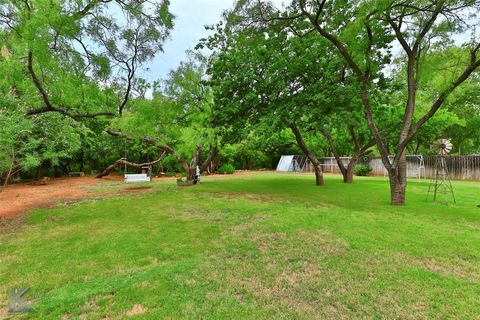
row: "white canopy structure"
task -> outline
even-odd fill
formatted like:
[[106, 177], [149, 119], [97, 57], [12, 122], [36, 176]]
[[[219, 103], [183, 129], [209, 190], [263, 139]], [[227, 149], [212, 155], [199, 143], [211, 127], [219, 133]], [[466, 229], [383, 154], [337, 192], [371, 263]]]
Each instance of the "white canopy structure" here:
[[305, 170], [305, 167], [307, 163], [307, 159], [305, 156], [283, 155], [281, 157], [276, 169], [276, 171], [281, 172], [301, 172]]
[[295, 156], [291, 155], [282, 155], [280, 159], [276, 169], [276, 171], [282, 172], [286, 172], [291, 171], [290, 168], [292, 165], [293, 157]]

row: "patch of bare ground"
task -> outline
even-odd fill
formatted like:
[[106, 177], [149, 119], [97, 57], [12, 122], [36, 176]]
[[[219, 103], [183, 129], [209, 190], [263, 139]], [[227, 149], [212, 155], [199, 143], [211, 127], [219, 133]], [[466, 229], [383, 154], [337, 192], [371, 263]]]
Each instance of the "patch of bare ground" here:
[[145, 307], [139, 304], [135, 304], [131, 309], [126, 312], [126, 316], [133, 316], [141, 314], [144, 314], [148, 312], [148, 308]]
[[263, 308], [271, 308], [279, 302], [296, 314], [304, 317], [345, 319], [350, 317], [346, 307], [335, 301], [335, 296], [329, 293], [330, 288], [322, 286], [323, 282], [327, 283], [341, 278], [341, 274], [321, 262], [325, 258], [345, 254], [348, 249], [348, 245], [344, 240], [335, 238], [326, 231], [321, 230], [312, 232], [308, 231], [300, 231], [293, 233], [263, 233], [253, 232], [248, 235], [244, 234], [237, 235], [241, 238], [248, 239], [247, 243], [258, 249], [258, 252], [234, 252], [230, 251], [224, 255], [215, 257], [224, 260], [217, 265], [223, 265], [225, 269], [213, 271], [212, 277], [218, 281], [230, 283], [225, 292], [212, 292], [208, 295], [211, 299], [224, 295], [235, 296], [237, 301], [242, 302], [245, 295], [251, 297]]
[[84, 303], [83, 307], [84, 313], [89, 313], [93, 311], [97, 311], [99, 308], [98, 304], [99, 298], [100, 297], [95, 296]]
[[152, 189], [152, 186], [129, 186], [121, 184], [117, 184], [114, 182], [115, 186], [109, 186], [105, 187], [99, 186], [102, 182], [109, 181], [117, 181], [116, 176], [101, 179], [97, 179], [93, 177], [85, 176], [83, 177], [53, 178], [49, 180], [43, 185], [33, 185], [28, 182], [13, 184], [8, 186], [0, 194], [0, 233], [14, 231], [21, 227], [26, 221], [21, 215], [27, 211], [37, 209], [52, 208], [59, 204], [66, 205], [72, 204], [84, 199], [103, 197], [128, 193], [145, 191]]
[[7, 319], [8, 317], [8, 307], [6, 306], [4, 307], [0, 307], [0, 319]]
[[19, 230], [25, 225], [26, 221], [25, 217], [21, 215], [18, 216], [0, 217], [0, 234], [2, 234], [14, 232]]
[[263, 195], [255, 194], [240, 192], [216, 192], [212, 193], [209, 193], [209, 195], [214, 197], [218, 199], [236, 199], [240, 198], [257, 201], [267, 202], [271, 202], [278, 201], [278, 199], [272, 196]]
[[97, 184], [99, 180], [92, 177], [77, 177], [73, 178], [57, 178], [49, 180], [47, 184], [43, 185], [32, 185], [28, 183], [21, 183], [9, 185], [4, 191], [0, 193], [0, 217], [12, 217], [17, 216], [29, 210], [35, 209], [48, 208], [52, 207], [57, 201], [69, 201], [89, 197], [93, 194], [87, 189]]
[[150, 190], [154, 187], [150, 186], [141, 186], [139, 187], [128, 187], [123, 190], [126, 192], [141, 191], [146, 190]]
[[[233, 199], [243, 199], [262, 202], [277, 203], [282, 202], [280, 203], [291, 204], [295, 202], [295, 199], [287, 195], [281, 197], [280, 195], [273, 196], [265, 195], [243, 192], [213, 192], [208, 195], [213, 196], [218, 199], [224, 199], [228, 200]], [[320, 203], [314, 202], [316, 203], [308, 203], [308, 208], [334, 208], [335, 206], [331, 204], [324, 203]]]
[[473, 269], [471, 265], [465, 263], [465, 261], [461, 260], [457, 260], [453, 262], [449, 262], [448, 264], [438, 261], [432, 258], [428, 258], [423, 261], [424, 266], [428, 271], [443, 275], [452, 276], [459, 279], [478, 281], [480, 280], [480, 271], [478, 267]]

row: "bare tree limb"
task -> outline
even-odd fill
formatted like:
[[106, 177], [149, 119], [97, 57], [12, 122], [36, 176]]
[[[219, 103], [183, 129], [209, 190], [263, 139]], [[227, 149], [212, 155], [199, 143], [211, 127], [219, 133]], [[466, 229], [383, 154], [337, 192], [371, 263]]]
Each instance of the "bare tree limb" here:
[[62, 114], [71, 118], [77, 120], [84, 118], [94, 118], [98, 116], [113, 116], [116, 114], [109, 112], [103, 112], [84, 114], [78, 114], [72, 113], [68, 111], [54, 106], [51, 102], [48, 94], [44, 88], [40, 80], [37, 76], [34, 70], [33, 65], [33, 57], [32, 51], [28, 51], [28, 59], [27, 68], [30, 75], [33, 81], [35, 86], [40, 94], [45, 105], [45, 107], [38, 109], [31, 109], [26, 112], [25, 116], [30, 116], [43, 113], [52, 112], [56, 112]]
[[[155, 139], [152, 138], [148, 136], [144, 136], [138, 139], [140, 140], [138, 141], [148, 143], [157, 147], [160, 149], [163, 149], [166, 153], [170, 153], [170, 154], [174, 153], [174, 149], [168, 145], [158, 144]], [[107, 128], [106, 130], [105, 128], [105, 132], [112, 136], [125, 138], [126, 140], [131, 141], [135, 140], [137, 139], [131, 136], [127, 135], [126, 135], [121, 132], [112, 130]]]

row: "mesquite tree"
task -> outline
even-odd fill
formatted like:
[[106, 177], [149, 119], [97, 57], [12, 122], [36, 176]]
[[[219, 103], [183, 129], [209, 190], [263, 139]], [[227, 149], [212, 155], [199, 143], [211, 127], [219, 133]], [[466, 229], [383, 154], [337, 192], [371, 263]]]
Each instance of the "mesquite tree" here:
[[[14, 1], [0, 1], [0, 41], [1, 45], [0, 68], [2, 75], [0, 82], [0, 93], [14, 103], [0, 105], [0, 111], [6, 115], [14, 112], [22, 114], [32, 127], [36, 128], [29, 136], [52, 146], [56, 146], [55, 140], [69, 142], [64, 148], [38, 146], [36, 152], [30, 152], [28, 163], [35, 163], [41, 168], [43, 161], [58, 165], [58, 159], [72, 158], [82, 145], [90, 144], [85, 138], [98, 139], [98, 126], [108, 127], [106, 117], [110, 118], [126, 109], [135, 87], [139, 85], [136, 75], [140, 67], [161, 50], [173, 24], [173, 16], [168, 12], [169, 1], [68, 0], [64, 1], [54, 0], [50, 1], [36, 0]], [[66, 134], [73, 130], [75, 134]]]
[[[242, 121], [253, 123], [269, 119], [271, 124], [279, 131], [285, 128], [290, 128], [301, 150], [308, 158], [314, 167], [317, 185], [324, 185], [321, 164], [315, 151], [305, 140], [303, 136], [309, 131], [315, 130], [324, 133], [335, 156], [339, 160], [339, 155], [333, 141], [333, 137], [327, 130], [335, 127], [347, 129], [352, 133], [351, 141], [353, 158], [346, 167], [339, 161], [339, 166], [347, 184], [353, 180], [353, 169], [359, 157], [372, 145], [367, 128], [358, 115], [361, 110], [361, 102], [356, 92], [358, 85], [352, 80], [353, 74], [346, 72], [343, 59], [327, 41], [318, 41], [316, 34], [306, 34], [298, 38], [294, 28], [284, 31], [284, 26], [279, 22], [265, 26], [249, 23], [234, 10], [227, 17], [225, 26], [219, 25], [214, 36], [203, 42], [215, 51], [212, 56], [210, 71], [216, 92], [216, 107], [226, 123]], [[332, 125], [332, 115], [336, 115], [335, 120], [339, 124]], [[375, 89], [384, 84], [383, 80]]]
[[[215, 108], [217, 119], [223, 125], [235, 127], [252, 124], [257, 125], [261, 122], [267, 122], [278, 131], [290, 128], [302, 152], [308, 157], [314, 168], [316, 177], [316, 183], [319, 187], [324, 184], [321, 164], [312, 148], [305, 142], [301, 118], [304, 113], [305, 109], [316, 103], [321, 104], [320, 99], [311, 98], [312, 87], [322, 85], [324, 77], [312, 77], [304, 74], [308, 69], [308, 64], [316, 60], [321, 48], [314, 47], [309, 50], [304, 50], [303, 44], [295, 39], [291, 43], [285, 35], [278, 35], [277, 30], [260, 30], [250, 27], [243, 27], [235, 22], [231, 15], [225, 28], [219, 25], [215, 35], [205, 41], [206, 45], [215, 51], [210, 60], [209, 70], [212, 85], [215, 91]], [[293, 63], [287, 69], [288, 55], [297, 55], [302, 58]], [[324, 59], [324, 66], [328, 68], [327, 59]], [[237, 132], [241, 130], [234, 128]]]

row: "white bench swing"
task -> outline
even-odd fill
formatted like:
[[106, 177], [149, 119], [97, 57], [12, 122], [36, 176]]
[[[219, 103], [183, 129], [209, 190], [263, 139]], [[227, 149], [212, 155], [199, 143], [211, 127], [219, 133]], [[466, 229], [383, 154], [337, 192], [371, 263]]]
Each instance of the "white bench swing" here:
[[[151, 177], [144, 173], [140, 174], [128, 174], [127, 168], [126, 139], [125, 142], [125, 155], [124, 180], [125, 183], [129, 183], [146, 182], [151, 182]], [[147, 169], [150, 167], [142, 167], [142, 169], [148, 168]], [[150, 170], [147, 171], [150, 172]]]
[[124, 182], [127, 183], [146, 182], [150, 182], [151, 180], [151, 178], [146, 174], [125, 174], [124, 177]]

